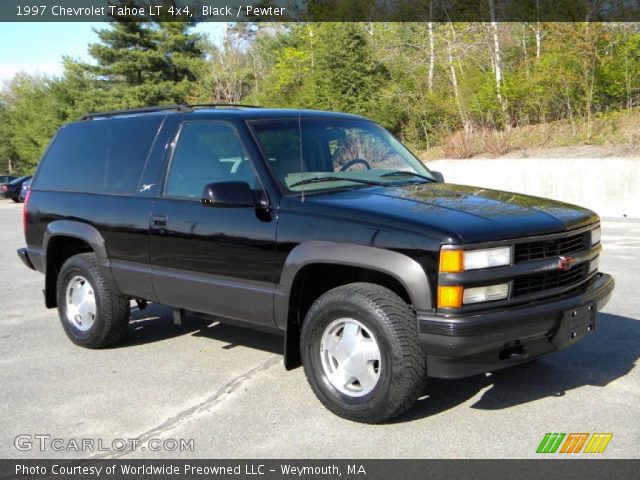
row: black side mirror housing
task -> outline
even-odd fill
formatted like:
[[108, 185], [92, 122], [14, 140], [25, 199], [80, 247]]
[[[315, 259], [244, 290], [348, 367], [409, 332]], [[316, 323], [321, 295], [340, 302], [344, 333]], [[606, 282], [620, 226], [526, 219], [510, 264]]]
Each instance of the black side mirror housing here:
[[231, 207], [235, 208], [252, 207], [266, 208], [268, 204], [266, 200], [261, 197], [257, 199], [248, 183], [244, 182], [221, 182], [209, 184], [204, 187], [201, 200], [201, 205], [216, 207]]
[[444, 181], [444, 177], [442, 173], [437, 171], [430, 171], [430, 172], [432, 175], [437, 181], [438, 182], [443, 183]]

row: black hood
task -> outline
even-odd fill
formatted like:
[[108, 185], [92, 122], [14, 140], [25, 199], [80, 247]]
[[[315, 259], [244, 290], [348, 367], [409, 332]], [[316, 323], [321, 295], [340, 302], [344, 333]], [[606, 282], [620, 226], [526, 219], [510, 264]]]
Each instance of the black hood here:
[[377, 216], [379, 220], [375, 223], [388, 224], [405, 223], [407, 227], [440, 234], [463, 243], [471, 243], [560, 232], [597, 222], [598, 218], [594, 212], [584, 208], [548, 199], [508, 192], [443, 183], [421, 183], [396, 186], [363, 188], [309, 196], [306, 201], [341, 209], [345, 208], [357, 218], [359, 212], [363, 220], [370, 221]]

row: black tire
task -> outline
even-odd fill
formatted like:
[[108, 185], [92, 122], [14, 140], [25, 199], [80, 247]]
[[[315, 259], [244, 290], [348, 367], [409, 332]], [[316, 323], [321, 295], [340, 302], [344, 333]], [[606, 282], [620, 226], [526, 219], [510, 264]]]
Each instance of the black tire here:
[[[63, 265], [59, 273], [57, 281], [57, 301], [60, 320], [65, 332], [71, 341], [80, 346], [94, 349], [106, 347], [115, 344], [121, 340], [127, 332], [130, 316], [130, 303], [128, 298], [120, 294], [113, 284], [103, 274], [95, 254], [91, 253], [84, 253], [70, 257]], [[91, 288], [95, 301], [95, 312], [93, 323], [88, 330], [83, 330], [77, 327], [67, 316], [67, 286], [72, 280], [79, 276], [87, 280]]]
[[15, 203], [20, 203], [20, 201], [18, 197], [13, 197], [12, 200]]
[[[378, 285], [366, 283], [354, 283], [331, 289], [316, 300], [305, 317], [301, 334], [301, 354], [306, 376], [316, 396], [330, 411], [344, 418], [365, 423], [380, 423], [398, 416], [413, 406], [424, 389], [426, 381], [426, 358], [418, 342], [417, 322], [412, 308], [392, 291]], [[322, 362], [321, 346], [323, 333], [338, 320], [343, 318], [354, 319], [370, 331], [377, 343], [380, 355], [379, 376], [373, 390], [363, 396], [351, 396], [340, 391], [329, 380]]]

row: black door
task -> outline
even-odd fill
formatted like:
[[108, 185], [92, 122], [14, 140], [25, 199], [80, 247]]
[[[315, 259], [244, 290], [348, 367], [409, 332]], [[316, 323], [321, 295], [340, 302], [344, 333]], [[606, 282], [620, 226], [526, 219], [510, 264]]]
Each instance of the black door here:
[[206, 184], [225, 181], [245, 181], [255, 190], [261, 188], [237, 131], [232, 124], [224, 122], [189, 122], [182, 125], [170, 161], [163, 190], [152, 208], [150, 251], [153, 285], [158, 301], [172, 306], [273, 327], [273, 297], [275, 285], [274, 272], [275, 220], [272, 216], [252, 207], [232, 208], [204, 206], [199, 202]]

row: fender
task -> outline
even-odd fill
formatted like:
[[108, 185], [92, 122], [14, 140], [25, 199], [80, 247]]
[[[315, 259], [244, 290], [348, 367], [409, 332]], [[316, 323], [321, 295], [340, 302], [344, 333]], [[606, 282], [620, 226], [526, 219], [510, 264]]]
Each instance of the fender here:
[[96, 255], [98, 262], [102, 269], [103, 273], [112, 285], [116, 286], [110, 267], [110, 263], [106, 249], [104, 239], [99, 231], [93, 226], [89, 224], [77, 221], [65, 220], [57, 220], [48, 224], [45, 230], [43, 237], [42, 264], [44, 268], [45, 278], [45, 302], [47, 307], [51, 308], [56, 306], [55, 285], [56, 279], [51, 277], [52, 272], [48, 272], [47, 263], [48, 246], [51, 239], [58, 236], [72, 237], [82, 240], [88, 244]]
[[432, 304], [428, 278], [421, 265], [406, 255], [389, 250], [370, 246], [321, 241], [302, 242], [290, 252], [281, 273], [279, 285], [274, 300], [274, 315], [277, 326], [285, 332], [285, 365], [287, 369], [294, 368], [299, 365], [299, 331], [296, 325], [291, 325], [294, 319], [289, 319], [289, 307], [291, 291], [295, 277], [304, 266], [317, 263], [325, 263], [358, 267], [379, 271], [395, 278], [406, 290], [415, 310], [432, 310]]
[[98, 258], [100, 265], [109, 266], [108, 257], [103, 237], [97, 229], [91, 225], [82, 222], [67, 220], [57, 220], [48, 224], [43, 237], [44, 266], [47, 266], [46, 257], [48, 249], [48, 244], [51, 238], [57, 236], [65, 236], [77, 238], [88, 243]]

